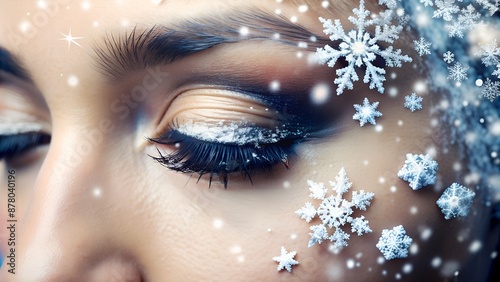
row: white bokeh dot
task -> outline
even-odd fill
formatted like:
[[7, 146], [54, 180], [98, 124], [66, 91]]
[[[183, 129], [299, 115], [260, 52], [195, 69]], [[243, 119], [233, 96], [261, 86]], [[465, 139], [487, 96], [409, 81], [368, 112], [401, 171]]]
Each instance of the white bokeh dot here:
[[220, 229], [222, 228], [224, 224], [223, 220], [222, 220], [218, 218], [214, 219], [212, 224], [215, 229]]
[[74, 75], [70, 75], [67, 80], [68, 85], [72, 87], [76, 87], [79, 83], [79, 78]]
[[327, 102], [330, 98], [331, 93], [331, 89], [330, 86], [324, 83], [321, 83], [316, 85], [311, 89], [310, 96], [312, 102], [317, 105], [321, 105]]
[[280, 82], [276, 80], [272, 81], [271, 81], [269, 85], [269, 89], [270, 91], [276, 93], [274, 92], [279, 92], [281, 88], [280, 87]]
[[93, 196], [96, 198], [100, 198], [102, 196], [102, 192], [101, 188], [97, 187], [95, 187], [92, 191]]

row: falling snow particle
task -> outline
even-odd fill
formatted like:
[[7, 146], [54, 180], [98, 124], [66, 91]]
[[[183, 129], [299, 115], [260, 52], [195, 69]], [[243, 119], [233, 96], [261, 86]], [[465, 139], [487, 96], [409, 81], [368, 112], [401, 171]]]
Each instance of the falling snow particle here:
[[457, 183], [454, 183], [444, 191], [440, 198], [436, 202], [439, 207], [447, 220], [453, 217], [464, 217], [468, 215], [475, 193], [469, 189]]
[[367, 122], [371, 123], [372, 125], [376, 125], [376, 123], [375, 118], [383, 116], [382, 115], [382, 113], [377, 110], [376, 110], [379, 104], [379, 102], [374, 102], [372, 105], [367, 98], [364, 98], [363, 103], [363, 105], [355, 104], [354, 103], [354, 107], [357, 112], [353, 115], [353, 119], [356, 120], [360, 121], [360, 126], [364, 126]]
[[400, 169], [397, 175], [402, 179], [408, 182], [410, 187], [414, 190], [417, 190], [425, 186], [433, 184], [436, 182], [436, 174], [438, 167], [438, 163], [432, 159], [429, 154], [424, 155], [422, 154], [419, 155], [415, 154], [406, 154], [406, 160], [404, 166]]
[[273, 258], [273, 260], [279, 263], [277, 270], [280, 271], [284, 269], [285, 269], [289, 272], [293, 271], [292, 270], [292, 266], [294, 265], [298, 265], [300, 263], [292, 258], [296, 257], [295, 256], [297, 252], [295, 251], [288, 253], [284, 247], [282, 247], [281, 250], [281, 255]]
[[419, 37], [421, 38], [418, 41], [416, 40], [413, 41], [415, 50], [418, 52], [419, 56], [421, 56], [431, 54], [430, 49], [431, 43], [427, 42], [423, 37]]
[[377, 242], [376, 247], [381, 251], [384, 256], [386, 260], [391, 260], [397, 258], [404, 258], [408, 256], [408, 249], [411, 244], [413, 240], [408, 236], [407, 237], [406, 232], [402, 225], [400, 225], [393, 228], [392, 230], [384, 229], [378, 243]]
[[[328, 239], [332, 242], [335, 249], [340, 250], [348, 245], [347, 242], [351, 236], [340, 228], [348, 223], [351, 225], [351, 232], [355, 233], [359, 236], [372, 231], [368, 225], [369, 221], [363, 216], [352, 218], [353, 209], [366, 210], [374, 196], [372, 192], [356, 191], [352, 192], [351, 202], [343, 199], [343, 195], [351, 188], [352, 184], [347, 176], [344, 168], [342, 168], [336, 177], [335, 182], [331, 181], [329, 183], [332, 188], [332, 190], [336, 192], [336, 196], [332, 196], [326, 197], [327, 190], [322, 183], [316, 183], [309, 180], [307, 183], [311, 192], [310, 197], [314, 199], [322, 200], [322, 202], [316, 210], [310, 203], [306, 203], [304, 207], [294, 212], [307, 222], [312, 220], [317, 214], [323, 223], [309, 227], [311, 231], [308, 247], [310, 247], [317, 243], [320, 244], [324, 240]], [[327, 226], [335, 232], [330, 236], [325, 226]]]
[[[401, 49], [394, 50], [392, 45], [384, 49], [377, 44], [380, 42], [392, 43], [399, 38], [399, 34], [403, 28], [401, 25], [393, 25], [387, 21], [382, 25], [375, 19], [368, 19], [371, 12], [365, 9], [364, 1], [360, 0], [359, 8], [352, 9], [355, 16], [351, 16], [347, 19], [357, 28], [351, 30], [346, 34], [339, 19], [333, 21], [329, 19], [319, 18], [322, 23], [324, 28], [323, 32], [328, 35], [331, 41], [335, 41], [340, 40], [339, 49], [335, 49], [328, 45], [322, 48], [318, 48], [316, 53], [320, 62], [333, 68], [339, 58], [344, 57], [347, 62], [347, 66], [336, 70], [337, 77], [333, 82], [338, 85], [337, 95], [342, 94], [345, 89], [353, 90], [353, 82], [359, 80], [355, 67], [360, 67], [365, 66], [365, 75], [363, 79], [363, 83], [369, 83], [370, 90], [376, 88], [380, 93], [384, 92], [383, 82], [386, 80], [385, 76], [386, 72], [384, 68], [378, 67], [371, 63], [379, 57], [383, 58], [387, 66], [392, 67], [401, 67], [403, 62], [411, 62], [412, 60], [408, 55], [401, 55]], [[371, 34], [364, 29], [371, 26], [375, 26], [375, 34]]]
[[422, 102], [423, 98], [419, 96], [415, 93], [410, 94], [412, 95], [405, 96], [405, 100], [404, 107], [412, 111], [413, 112], [416, 110], [421, 110], [422, 108]]

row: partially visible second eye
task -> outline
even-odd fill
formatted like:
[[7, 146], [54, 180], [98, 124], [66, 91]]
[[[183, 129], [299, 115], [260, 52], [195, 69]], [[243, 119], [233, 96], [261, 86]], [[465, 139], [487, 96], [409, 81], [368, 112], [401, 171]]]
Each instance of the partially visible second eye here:
[[45, 145], [50, 143], [51, 136], [45, 133], [39, 132], [27, 132], [23, 133], [8, 135], [0, 135], [0, 159], [6, 159], [18, 163], [20, 158], [21, 160], [24, 155], [29, 153], [32, 150], [39, 146]]
[[305, 129], [296, 123], [288, 122], [275, 111], [268, 108], [259, 101], [252, 98], [221, 91], [207, 91], [186, 93], [174, 101], [167, 112], [165, 119], [166, 124], [156, 138], [149, 138], [151, 142], [157, 144], [159, 156], [151, 156], [157, 161], [172, 170], [187, 173], [197, 173], [201, 176], [208, 174], [210, 183], [216, 175], [227, 188], [228, 174], [240, 172], [250, 180], [252, 173], [264, 170], [269, 170], [280, 163], [288, 167], [289, 158], [294, 154], [294, 147], [306, 139], [308, 134]]

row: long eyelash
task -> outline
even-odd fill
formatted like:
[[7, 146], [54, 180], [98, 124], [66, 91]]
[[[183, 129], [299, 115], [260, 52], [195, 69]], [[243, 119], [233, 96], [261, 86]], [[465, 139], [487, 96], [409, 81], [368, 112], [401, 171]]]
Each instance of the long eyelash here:
[[37, 146], [46, 144], [50, 143], [51, 137], [50, 135], [42, 133], [21, 133], [23, 134], [11, 135], [0, 135], [0, 159], [8, 158], [12, 158], [17, 156]]
[[210, 174], [209, 185], [210, 186], [214, 175], [217, 175], [226, 189], [228, 182], [228, 173], [240, 172], [252, 182], [251, 175], [254, 171], [270, 169], [275, 165], [279, 163], [284, 164], [288, 169], [288, 160], [291, 155], [295, 155], [293, 147], [301, 141], [298, 137], [287, 139], [283, 139], [276, 143], [257, 146], [253, 144], [245, 145], [227, 144], [203, 141], [183, 134], [175, 130], [170, 130], [166, 136], [149, 140], [157, 144], [170, 145], [174, 145], [178, 148], [173, 152], [165, 155], [158, 150], [160, 157], [150, 156], [155, 160], [170, 169], [181, 172], [190, 173], [197, 173], [200, 175], [198, 180], [205, 174]]

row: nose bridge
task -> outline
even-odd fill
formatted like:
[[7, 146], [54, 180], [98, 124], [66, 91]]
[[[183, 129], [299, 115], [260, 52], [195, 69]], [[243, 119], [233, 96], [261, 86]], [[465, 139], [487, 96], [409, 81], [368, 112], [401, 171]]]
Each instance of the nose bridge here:
[[[98, 216], [100, 207], [91, 193], [99, 173], [99, 168], [96, 164], [101, 154], [101, 149], [98, 143], [93, 144], [89, 141], [82, 138], [81, 134], [67, 131], [63, 139], [53, 135], [52, 143], [41, 168], [34, 186], [31, 199], [27, 213], [19, 222], [18, 242], [16, 251], [18, 256], [18, 267], [16, 277], [19, 281], [70, 281], [75, 273], [82, 269], [94, 251], [92, 248], [95, 238], [101, 238], [105, 232], [105, 225], [98, 222], [104, 220]], [[101, 228], [94, 228], [95, 224]]]

